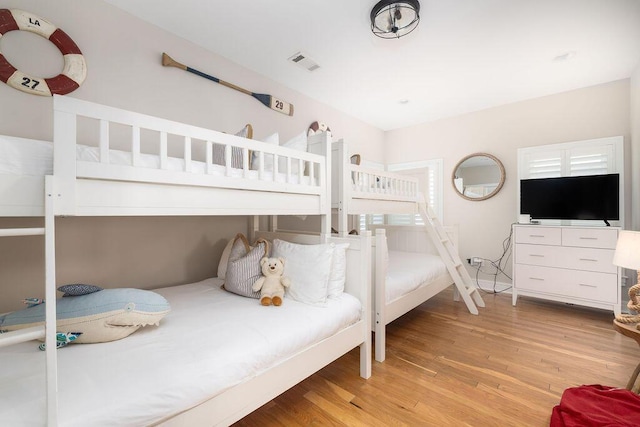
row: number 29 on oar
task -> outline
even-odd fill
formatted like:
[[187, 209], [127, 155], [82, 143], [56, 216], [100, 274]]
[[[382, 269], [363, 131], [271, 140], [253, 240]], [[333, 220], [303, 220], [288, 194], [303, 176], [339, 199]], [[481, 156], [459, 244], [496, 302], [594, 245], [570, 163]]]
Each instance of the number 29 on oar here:
[[273, 96], [271, 96], [270, 108], [288, 115], [291, 116], [293, 115], [293, 105], [289, 103], [276, 98]]

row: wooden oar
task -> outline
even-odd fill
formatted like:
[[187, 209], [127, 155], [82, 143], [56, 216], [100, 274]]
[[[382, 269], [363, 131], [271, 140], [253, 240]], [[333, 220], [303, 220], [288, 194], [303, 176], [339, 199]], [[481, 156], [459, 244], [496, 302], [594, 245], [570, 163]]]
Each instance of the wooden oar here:
[[192, 73], [230, 88], [241, 92], [251, 96], [259, 101], [266, 106], [274, 110], [293, 117], [294, 106], [289, 103], [276, 98], [272, 95], [255, 93], [238, 86], [192, 68], [180, 63], [176, 61], [167, 54], [163, 52], [162, 57], [162, 66], [173, 66]]

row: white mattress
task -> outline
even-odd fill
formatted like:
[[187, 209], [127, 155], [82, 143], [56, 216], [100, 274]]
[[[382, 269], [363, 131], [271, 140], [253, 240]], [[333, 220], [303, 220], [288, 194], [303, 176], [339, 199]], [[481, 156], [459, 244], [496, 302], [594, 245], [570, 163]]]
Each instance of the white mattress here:
[[[221, 279], [209, 279], [198, 283], [156, 290], [170, 302], [172, 310], [161, 322], [159, 327], [146, 327], [121, 340], [103, 344], [77, 344], [58, 350], [60, 426], [87, 426], [146, 425], [193, 406], [261, 372], [295, 352], [336, 332], [359, 319], [361, 305], [356, 298], [348, 294], [329, 301], [328, 307], [313, 307], [286, 298], [281, 307], [262, 307], [257, 300], [237, 296], [220, 289]], [[45, 352], [38, 350], [38, 341], [0, 348], [0, 424], [9, 426], [44, 425], [45, 419]]]
[[385, 294], [386, 302], [389, 303], [418, 288], [422, 284], [426, 282], [430, 282], [447, 272], [446, 266], [440, 257], [432, 254], [411, 252], [395, 251], [389, 251], [389, 259], [386, 283]]
[[[0, 135], [0, 174], [39, 176], [49, 175], [53, 174], [53, 146], [52, 142]], [[76, 159], [80, 161], [93, 162], [100, 162], [99, 148], [78, 144], [76, 148]], [[132, 156], [130, 152], [115, 150], [109, 150], [109, 163], [115, 165], [132, 165]], [[160, 159], [159, 155], [141, 153], [139, 167], [144, 168], [160, 169]], [[169, 157], [167, 163], [167, 171], [185, 171], [185, 164], [184, 159]], [[206, 174], [206, 163], [199, 161], [191, 161], [189, 173]], [[219, 165], [212, 165], [211, 175], [224, 176], [226, 172], [226, 167]], [[231, 176], [238, 178], [243, 177], [243, 169], [232, 168]], [[276, 176], [275, 182], [285, 183], [287, 178], [285, 173], [280, 172]], [[250, 179], [259, 179], [259, 172], [251, 169], [246, 176]], [[264, 171], [264, 180], [271, 181], [273, 172]], [[299, 180], [297, 175], [292, 174], [290, 183], [297, 184]], [[310, 181], [310, 177], [304, 175], [302, 183], [308, 185]]]

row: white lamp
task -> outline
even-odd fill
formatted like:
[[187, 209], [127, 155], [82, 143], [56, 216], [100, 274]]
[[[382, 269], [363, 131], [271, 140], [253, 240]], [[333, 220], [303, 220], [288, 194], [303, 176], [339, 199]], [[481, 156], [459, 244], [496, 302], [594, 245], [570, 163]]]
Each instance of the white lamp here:
[[[640, 301], [637, 294], [640, 294], [640, 232], [636, 231], [621, 230], [619, 234], [615, 252], [613, 259], [613, 264], [623, 268], [636, 270], [637, 274], [636, 284], [629, 288], [629, 294], [630, 300], [627, 305], [629, 309], [640, 312]], [[625, 321], [629, 323], [640, 322], [640, 316], [627, 316], [617, 320], [621, 321]]]

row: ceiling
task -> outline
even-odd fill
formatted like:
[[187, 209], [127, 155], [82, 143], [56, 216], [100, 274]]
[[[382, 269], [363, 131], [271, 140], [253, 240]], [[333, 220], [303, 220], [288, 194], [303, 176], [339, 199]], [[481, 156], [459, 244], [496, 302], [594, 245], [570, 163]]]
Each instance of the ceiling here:
[[[105, 0], [116, 6], [245, 67], [383, 130], [395, 129], [523, 100], [627, 78], [640, 63], [640, 0], [421, 0], [419, 28], [404, 38], [387, 40], [375, 37], [370, 30], [369, 13], [378, 0], [232, 0]], [[287, 60], [297, 52], [303, 52], [321, 67], [311, 72]], [[216, 70], [201, 70], [214, 74]], [[248, 88], [260, 93], [260, 88]]]

